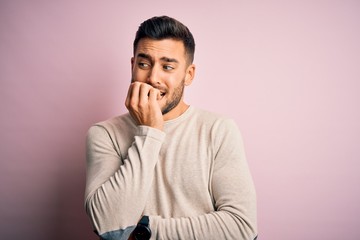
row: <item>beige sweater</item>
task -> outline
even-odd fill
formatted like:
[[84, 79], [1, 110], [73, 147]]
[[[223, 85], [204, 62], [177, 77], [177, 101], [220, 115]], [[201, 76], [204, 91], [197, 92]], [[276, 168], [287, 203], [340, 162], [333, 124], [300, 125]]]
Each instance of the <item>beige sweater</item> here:
[[253, 183], [245, 157], [242, 140], [237, 127], [234, 121], [190, 106], [187, 111], [178, 118], [165, 122], [164, 131], [144, 126], [136, 126], [129, 114], [122, 115], [92, 126], [89, 130], [87, 140], [87, 180], [85, 196], [85, 207], [95, 230], [103, 239], [127, 239], [142, 215], [149, 215], [153, 239], [187, 240], [194, 239], [237, 239], [253, 239], [257, 235], [256, 208], [256, 196]]

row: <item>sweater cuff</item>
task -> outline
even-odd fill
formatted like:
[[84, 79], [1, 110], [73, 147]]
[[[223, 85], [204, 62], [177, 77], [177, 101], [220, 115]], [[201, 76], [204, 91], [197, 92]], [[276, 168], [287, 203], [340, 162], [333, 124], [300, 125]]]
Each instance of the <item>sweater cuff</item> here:
[[150, 240], [152, 240], [159, 239], [158, 232], [158, 224], [161, 219], [161, 217], [159, 216], [149, 216], [149, 226], [151, 230], [152, 233], [151, 236]]

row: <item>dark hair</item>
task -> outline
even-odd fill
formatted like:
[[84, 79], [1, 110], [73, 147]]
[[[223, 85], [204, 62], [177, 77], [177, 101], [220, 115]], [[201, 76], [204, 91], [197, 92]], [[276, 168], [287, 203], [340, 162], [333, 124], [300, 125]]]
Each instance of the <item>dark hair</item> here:
[[137, 48], [139, 41], [144, 38], [148, 38], [156, 40], [161, 40], [170, 38], [172, 39], [179, 40], [183, 42], [185, 48], [185, 52], [188, 57], [189, 64], [193, 62], [195, 49], [195, 42], [192, 34], [186, 26], [177, 20], [173, 18], [166, 16], [161, 16], [157, 17], [153, 17], [143, 22], [139, 27], [136, 33], [136, 36], [133, 45], [134, 55]]

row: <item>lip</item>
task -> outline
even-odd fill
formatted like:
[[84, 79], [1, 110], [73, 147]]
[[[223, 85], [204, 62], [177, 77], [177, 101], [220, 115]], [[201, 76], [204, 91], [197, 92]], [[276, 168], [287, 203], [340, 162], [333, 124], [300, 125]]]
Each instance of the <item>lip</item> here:
[[160, 94], [158, 100], [162, 100], [163, 98], [166, 94], [164, 92], [160, 92]]
[[165, 96], [167, 92], [166, 89], [163, 88], [159, 86], [152, 86], [155, 88], [159, 91], [160, 94], [159, 95], [158, 100], [160, 100]]
[[160, 91], [160, 93], [157, 98], [158, 101], [163, 99], [163, 98], [166, 94], [166, 92], [164, 92]]

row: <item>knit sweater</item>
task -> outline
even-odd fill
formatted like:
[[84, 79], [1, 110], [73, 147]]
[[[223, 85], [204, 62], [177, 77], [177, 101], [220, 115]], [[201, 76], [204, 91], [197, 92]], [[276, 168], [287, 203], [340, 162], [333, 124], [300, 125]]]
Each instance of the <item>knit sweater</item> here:
[[257, 234], [256, 207], [256, 195], [251, 175], [245, 157], [242, 139], [234, 121], [190, 106], [181, 116], [165, 122], [163, 131], [146, 126], [137, 126], [128, 113], [94, 125], [89, 129], [87, 137], [87, 178], [85, 194], [85, 208], [95, 230], [103, 239], [127, 239], [143, 214], [149, 216], [152, 235], [151, 239], [181, 239], [185, 240], [196, 239], [253, 239]]

